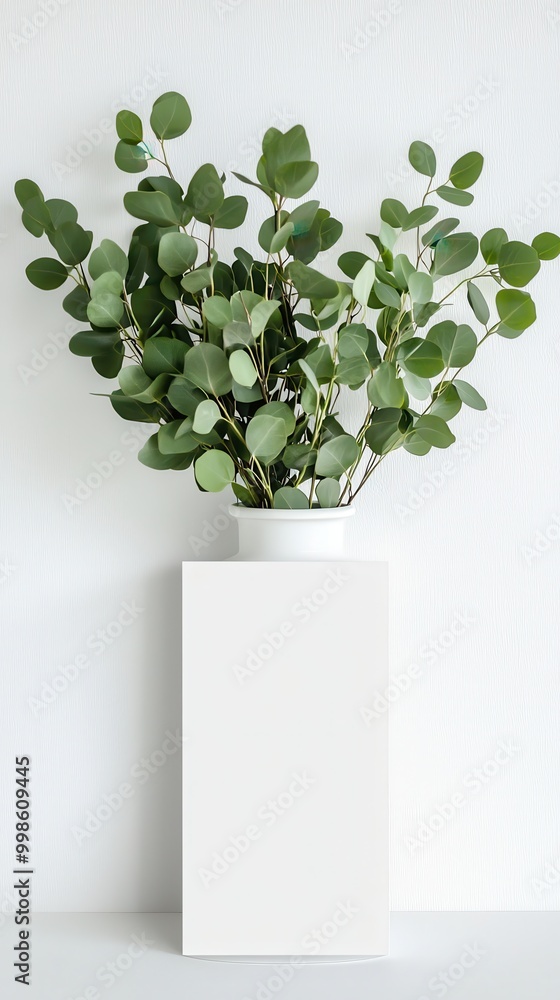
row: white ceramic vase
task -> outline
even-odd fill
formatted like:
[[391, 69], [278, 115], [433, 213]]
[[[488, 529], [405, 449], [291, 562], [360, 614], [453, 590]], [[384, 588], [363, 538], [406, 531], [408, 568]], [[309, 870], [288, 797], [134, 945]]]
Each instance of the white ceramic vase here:
[[228, 512], [237, 522], [239, 534], [239, 552], [233, 558], [237, 561], [319, 561], [340, 560], [346, 557], [345, 537], [348, 520], [354, 513], [354, 508], [350, 506], [318, 509], [274, 509], [252, 508], [231, 504]]

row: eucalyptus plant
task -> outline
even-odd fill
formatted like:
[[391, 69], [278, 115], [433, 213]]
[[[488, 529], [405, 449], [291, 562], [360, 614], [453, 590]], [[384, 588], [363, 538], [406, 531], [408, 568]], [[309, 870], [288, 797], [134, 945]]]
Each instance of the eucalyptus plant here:
[[[156, 141], [145, 140], [142, 120], [128, 109], [117, 113], [115, 162], [121, 170], [137, 174], [156, 164], [156, 171], [123, 197], [126, 211], [140, 221], [126, 251], [107, 238], [92, 250], [93, 234], [80, 225], [75, 207], [69, 201], [45, 198], [35, 182], [20, 179], [15, 186], [25, 228], [35, 237], [46, 236], [58, 257], [39, 257], [25, 269], [31, 284], [49, 290], [73, 282], [62, 307], [85, 327], [69, 341], [72, 353], [90, 358], [98, 375], [120, 382], [107, 398], [122, 419], [154, 423], [154, 432], [139, 452], [140, 461], [153, 469], [193, 469], [200, 490], [216, 492], [230, 485], [241, 505], [282, 508], [330, 507], [350, 503], [387, 455], [400, 448], [417, 457], [456, 441], [448, 423], [464, 405], [481, 410], [487, 406], [478, 391], [460, 376], [489, 337], [516, 338], [536, 320], [535, 303], [524, 289], [546, 261], [560, 254], [560, 237], [544, 231], [529, 244], [509, 239], [504, 228], [492, 228], [479, 240], [454, 217], [439, 218], [441, 204], [467, 208], [484, 163], [480, 152], [468, 152], [453, 164], [445, 180], [437, 181], [434, 149], [419, 140], [411, 144], [408, 160], [427, 185], [412, 209], [392, 197], [381, 202], [378, 232], [370, 234], [371, 252], [346, 251], [337, 259], [343, 280], [325, 275], [310, 264], [340, 240], [343, 225], [315, 200], [303, 201], [319, 175], [304, 128], [298, 124], [284, 133], [272, 127], [264, 135], [255, 180], [236, 173], [235, 178], [257, 189], [269, 208], [258, 235], [259, 257], [238, 246], [232, 263], [220, 259], [216, 245], [220, 230], [236, 229], [244, 223], [248, 205], [245, 196], [225, 193], [226, 176], [209, 163], [199, 166], [184, 191], [168, 160], [168, 142], [188, 131], [192, 115], [184, 97], [171, 91], [155, 101], [149, 122]], [[363, 407], [363, 423], [351, 432], [339, 420], [340, 394], [358, 391]], [[464, 292], [478, 331], [449, 317], [451, 295]], [[441, 291], [440, 279], [461, 274], [452, 290]]]

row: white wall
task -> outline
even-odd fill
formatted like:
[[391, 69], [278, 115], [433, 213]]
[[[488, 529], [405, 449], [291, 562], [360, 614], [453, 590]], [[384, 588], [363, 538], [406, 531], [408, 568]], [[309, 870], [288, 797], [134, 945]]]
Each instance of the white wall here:
[[[97, 237], [125, 238], [131, 227], [120, 201], [131, 179], [112, 165], [114, 138], [105, 121], [125, 105], [148, 117], [153, 98], [166, 89], [181, 90], [192, 105], [194, 126], [171, 150], [184, 179], [204, 160], [252, 173], [257, 139], [270, 124], [304, 122], [321, 169], [317, 195], [347, 227], [339, 248], [367, 247], [382, 197], [392, 195], [413, 205], [420, 185], [405, 165], [411, 139], [430, 140], [446, 165], [470, 148], [483, 151], [487, 165], [464, 223], [476, 232], [501, 224], [517, 239], [560, 228], [559, 91], [560, 0], [452, 0], [275, 0], [114, 1], [69, 0], [54, 13], [56, 0], [5, 0], [2, 10], [2, 211], [1, 224], [3, 453], [0, 551], [2, 616], [2, 830], [13, 826], [11, 756], [26, 753], [33, 756], [35, 905], [44, 910], [175, 910], [180, 906], [180, 764], [176, 753], [142, 786], [135, 766], [180, 728], [180, 561], [195, 556], [191, 543], [227, 497], [199, 495], [189, 474], [155, 473], [137, 464], [127, 426], [94, 393], [108, 389], [87, 362], [51, 345], [66, 325], [59, 294], [34, 291], [22, 273], [28, 261], [48, 251], [23, 230], [11, 191], [15, 178], [31, 175], [49, 195], [70, 198]], [[489, 401], [489, 413], [463, 412], [455, 422], [460, 444], [422, 460], [399, 453], [362, 497], [350, 538], [355, 555], [390, 560], [393, 573], [392, 668], [396, 677], [418, 662], [421, 672], [391, 708], [392, 904], [398, 909], [556, 909], [560, 898], [558, 886], [539, 892], [531, 885], [558, 856], [558, 639], [559, 494], [557, 389], [560, 371], [556, 263], [544, 267], [533, 285], [540, 319], [519, 341], [490, 342], [472, 378]], [[136, 792], [95, 835], [79, 844], [72, 831], [127, 779]], [[411, 850], [405, 841], [459, 790], [465, 803], [425, 846]], [[63, 499], [100, 463], [112, 463], [117, 450], [123, 458], [100, 488], [69, 512]], [[143, 610], [102, 653], [91, 648], [92, 636], [116, 620], [123, 602], [135, 602]], [[517, 748], [478, 794], [466, 775], [493, 758], [502, 740]], [[52, 679], [82, 654], [88, 662], [62, 693], [38, 707]], [[218, 559], [234, 551], [234, 528], [227, 529], [197, 557]], [[2, 837], [0, 900], [10, 894], [11, 840]], [[532, 558], [528, 550], [547, 529], [556, 538]], [[256, 191], [249, 239], [265, 207]], [[451, 640], [448, 634], [457, 615], [466, 616], [462, 634]], [[37, 375], [26, 372], [41, 356], [48, 359]], [[98, 143], [89, 153], [86, 132]]]

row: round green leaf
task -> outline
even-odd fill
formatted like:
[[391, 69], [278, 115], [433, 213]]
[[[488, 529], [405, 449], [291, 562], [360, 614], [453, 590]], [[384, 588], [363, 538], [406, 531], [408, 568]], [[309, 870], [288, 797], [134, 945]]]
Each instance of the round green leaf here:
[[120, 297], [110, 292], [102, 292], [89, 302], [87, 306], [87, 316], [90, 322], [95, 326], [103, 328], [113, 328], [119, 324], [124, 310], [124, 303]]
[[36, 183], [28, 179], [21, 179], [15, 182], [14, 189], [16, 198], [22, 209], [25, 209], [27, 203], [33, 199], [44, 201], [44, 197], [40, 188]]
[[498, 262], [499, 253], [503, 245], [507, 242], [508, 238], [506, 231], [501, 228], [495, 228], [486, 232], [481, 239], [480, 244], [481, 253], [487, 264], [494, 264]]
[[484, 160], [481, 154], [473, 151], [466, 154], [459, 158], [452, 166], [449, 179], [455, 188], [463, 190], [472, 186], [479, 177], [483, 167]]
[[233, 460], [226, 452], [215, 449], [211, 449], [204, 452], [195, 462], [194, 468], [196, 480], [202, 489], [209, 492], [220, 492], [233, 482], [235, 475], [235, 468]]
[[447, 421], [453, 418], [461, 410], [462, 402], [456, 387], [452, 384], [447, 384], [440, 392], [434, 393], [433, 402], [431, 406], [431, 413], [438, 416]]
[[286, 267], [286, 273], [295, 286], [300, 296], [304, 298], [323, 299], [335, 298], [339, 291], [337, 282], [323, 275], [319, 272], [309, 267], [299, 260], [294, 260]]
[[[368, 360], [365, 356], [344, 358], [340, 361], [336, 369], [336, 382], [347, 385], [358, 388], [366, 379], [369, 376], [371, 368]], [[314, 408], [313, 410], [306, 412], [314, 412]]]
[[123, 279], [126, 277], [128, 269], [128, 258], [122, 249], [115, 243], [107, 238], [101, 241], [100, 246], [93, 251], [88, 263], [88, 269], [92, 278], [96, 279], [102, 274], [109, 271], [115, 271], [119, 273]]
[[188, 234], [179, 232], [164, 233], [159, 242], [158, 255], [158, 264], [167, 275], [172, 276], [181, 275], [196, 262], [198, 250], [196, 240]]
[[550, 232], [544, 232], [536, 235], [532, 242], [532, 246], [536, 251], [541, 260], [551, 260], [556, 258], [560, 253], [560, 237]]
[[414, 426], [414, 432], [418, 435], [427, 443], [434, 447], [441, 448], [447, 448], [456, 441], [455, 437], [444, 420], [440, 417], [428, 414], [419, 417]]
[[409, 291], [413, 302], [417, 304], [424, 304], [430, 301], [433, 293], [433, 281], [428, 273], [416, 271], [409, 275], [408, 282]]
[[356, 301], [361, 305], [365, 307], [367, 306], [370, 294], [374, 283], [375, 275], [375, 266], [374, 262], [367, 259], [354, 279], [353, 288], [353, 295]]
[[224, 202], [223, 184], [215, 168], [212, 164], [207, 163], [202, 165], [194, 174], [188, 187], [185, 201], [195, 218], [200, 221], [206, 222], [210, 216], [217, 212]]
[[150, 222], [160, 227], [167, 227], [178, 224], [179, 220], [170, 198], [164, 191], [134, 191], [125, 193], [123, 201], [125, 209], [134, 217]]
[[315, 464], [317, 452], [310, 444], [296, 444], [287, 446], [282, 455], [282, 461], [287, 469], [293, 469], [301, 471]]
[[49, 212], [51, 218], [52, 224], [56, 229], [66, 222], [76, 222], [78, 217], [77, 209], [69, 202], [63, 199], [49, 199], [44, 203]]
[[386, 454], [401, 443], [403, 438], [402, 426], [403, 422], [403, 411], [398, 408], [389, 407], [376, 410], [372, 417], [369, 428], [366, 432], [365, 437], [367, 444], [374, 453], [380, 455]]
[[464, 269], [474, 262], [478, 253], [478, 240], [473, 234], [468, 233], [453, 234], [440, 240], [436, 245], [434, 257], [434, 268], [438, 275], [447, 275], [455, 273]]
[[89, 231], [85, 231], [77, 222], [64, 222], [56, 231], [53, 238], [53, 242], [56, 250], [62, 260], [69, 265], [75, 265], [82, 262], [90, 251], [93, 234]]
[[249, 354], [243, 350], [236, 350], [231, 353], [228, 359], [230, 370], [234, 380], [240, 385], [248, 387], [252, 387], [258, 379], [258, 374], [253, 362]]
[[154, 379], [163, 374], [183, 374], [185, 356], [189, 348], [187, 344], [180, 340], [162, 336], [148, 338], [145, 343], [143, 352], [142, 365], [149, 376]]
[[286, 426], [282, 419], [269, 414], [255, 415], [248, 424], [246, 434], [246, 443], [251, 455], [262, 461], [266, 464], [270, 464], [285, 448], [287, 441]]
[[359, 448], [355, 438], [347, 434], [342, 434], [322, 444], [318, 451], [315, 468], [318, 476], [325, 477], [333, 477], [340, 476], [350, 468], [358, 458]]
[[409, 213], [405, 222], [402, 227], [403, 231], [409, 231], [427, 223], [438, 214], [438, 207], [430, 205], [424, 205], [413, 210]]
[[148, 151], [142, 146], [138, 145], [132, 145], [121, 139], [116, 146], [114, 156], [115, 163], [120, 170], [129, 173], [136, 173], [146, 171], [149, 157]]
[[173, 454], [162, 454], [158, 446], [158, 439], [159, 435], [156, 433], [149, 438], [138, 453], [138, 458], [141, 463], [150, 468], [158, 470], [164, 470], [180, 468], [186, 468], [190, 462], [190, 456], [184, 456]]
[[285, 486], [274, 492], [273, 505], [274, 509], [309, 509], [309, 501], [305, 494], [298, 488]]
[[461, 190], [448, 185], [444, 185], [437, 188], [436, 192], [441, 199], [449, 203], [465, 207], [470, 205], [474, 199], [472, 194], [470, 192]]
[[427, 176], [433, 177], [436, 172], [436, 157], [433, 149], [428, 145], [421, 141], [414, 141], [410, 146], [408, 155], [409, 161], [415, 170], [420, 173]]
[[220, 411], [216, 402], [209, 399], [200, 402], [197, 407], [193, 421], [192, 430], [198, 434], [208, 434], [212, 430], [216, 423], [220, 418]]
[[487, 408], [485, 400], [481, 396], [469, 383], [463, 380], [455, 379], [453, 383], [457, 391], [462, 402], [472, 408], [479, 410], [484, 410]]
[[396, 366], [391, 362], [383, 361], [374, 372], [367, 386], [368, 398], [373, 405], [380, 408], [385, 407], [396, 407], [400, 409], [409, 401], [402, 379], [398, 377]]
[[365, 324], [349, 324], [340, 330], [338, 336], [338, 354], [341, 359], [356, 358], [363, 358], [366, 353], [369, 343], [369, 335]]
[[44, 290], [51, 290], [60, 287], [66, 280], [68, 276], [68, 272], [62, 263], [52, 258], [39, 258], [29, 264], [26, 268], [26, 274], [30, 282], [37, 287]]
[[190, 349], [185, 357], [184, 370], [184, 375], [196, 386], [216, 396], [220, 396], [229, 392], [232, 387], [232, 378], [225, 352], [217, 346], [210, 343], [203, 342]]
[[68, 345], [70, 350], [74, 355], [84, 357], [92, 357], [101, 355], [116, 347], [120, 340], [119, 332], [111, 331], [103, 332], [97, 331], [88, 330], [81, 331], [73, 335]]
[[483, 294], [478, 287], [472, 282], [467, 282], [467, 298], [470, 306], [479, 322], [486, 326], [490, 316], [489, 308]]
[[191, 124], [192, 116], [188, 103], [182, 95], [176, 92], [167, 92], [159, 97], [154, 103], [150, 119], [150, 124], [156, 136], [162, 140], [172, 139], [185, 133]]
[[295, 199], [303, 197], [316, 182], [319, 168], [317, 163], [312, 161], [297, 161], [286, 163], [275, 172], [274, 179], [275, 190], [284, 197]]
[[141, 119], [134, 112], [126, 110], [122, 110], [116, 114], [116, 130], [120, 140], [133, 145], [141, 142], [143, 138], [143, 132]]
[[401, 297], [398, 291], [391, 285], [376, 281], [373, 283], [373, 292], [375, 296], [383, 305], [399, 310], [401, 306]]
[[395, 199], [388, 198], [381, 203], [380, 214], [381, 220], [394, 228], [401, 228], [405, 224], [408, 217], [408, 212], [403, 203]]
[[446, 366], [451, 368], [462, 367], [469, 364], [474, 358], [477, 347], [477, 339], [473, 330], [467, 325], [456, 325], [453, 321], [449, 320], [434, 325], [427, 334], [427, 341], [437, 344], [440, 350]]
[[531, 246], [519, 241], [510, 241], [503, 244], [499, 250], [498, 259], [498, 265], [501, 278], [508, 284], [517, 288], [524, 286], [536, 275], [540, 268], [540, 261], [537, 251]]
[[204, 302], [202, 308], [203, 315], [207, 322], [215, 326], [219, 329], [223, 329], [226, 325], [232, 322], [232, 311], [230, 303], [227, 299], [220, 295], [215, 295], [207, 298]]
[[120, 296], [123, 290], [123, 280], [120, 274], [115, 271], [107, 271], [102, 274], [92, 282], [90, 289], [90, 294], [93, 299], [104, 292], [109, 292], [114, 295]]
[[[520, 332], [526, 329], [536, 321], [536, 312], [535, 305], [529, 294], [525, 292], [511, 289], [503, 289], [496, 294], [496, 307], [501, 320], [509, 329]], [[501, 332], [499, 327], [497, 333]]]
[[443, 238], [455, 229], [459, 223], [460, 219], [451, 218], [439, 220], [427, 233], [422, 235], [422, 242], [424, 246], [434, 246]]
[[337, 506], [340, 496], [340, 484], [336, 479], [330, 478], [326, 478], [319, 481], [314, 489], [321, 508], [333, 508]]
[[247, 199], [243, 196], [230, 196], [225, 199], [215, 213], [214, 218], [214, 224], [215, 228], [228, 229], [233, 229], [239, 227], [244, 222], [248, 207]]
[[255, 416], [265, 415], [272, 416], [283, 421], [285, 428], [287, 437], [291, 436], [295, 430], [296, 420], [293, 409], [287, 403], [278, 401], [273, 401], [263, 405], [256, 411]]
[[413, 374], [425, 378], [430, 378], [443, 370], [444, 364], [441, 348], [433, 341], [412, 338], [400, 345], [397, 352], [397, 357], [402, 367]]

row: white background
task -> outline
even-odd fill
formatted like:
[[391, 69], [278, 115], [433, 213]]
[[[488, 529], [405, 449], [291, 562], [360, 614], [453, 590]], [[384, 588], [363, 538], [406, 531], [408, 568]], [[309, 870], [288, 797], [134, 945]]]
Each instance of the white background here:
[[[193, 108], [193, 128], [169, 150], [184, 184], [203, 161], [253, 174], [259, 138], [267, 127], [304, 123], [321, 170], [316, 195], [345, 224], [345, 233], [324, 267], [336, 275], [336, 255], [349, 248], [369, 249], [364, 232], [375, 232], [383, 196], [418, 204], [422, 184], [405, 164], [408, 145], [418, 137], [433, 143], [444, 172], [461, 153], [480, 148], [487, 160], [472, 208], [458, 211], [475, 233], [502, 224], [512, 237], [530, 240], [538, 230], [560, 230], [559, 90], [560, 0], [452, 0], [338, 0], [222, 1], [72, 0], [40, 17], [41, 0], [5, 0], [2, 9], [2, 210], [1, 223], [3, 452], [0, 550], [2, 831], [13, 826], [11, 761], [15, 753], [33, 755], [35, 907], [46, 910], [178, 910], [180, 906], [180, 754], [172, 755], [141, 785], [142, 761], [180, 729], [180, 565], [182, 558], [223, 558], [236, 548], [233, 526], [207, 546], [194, 543], [228, 498], [198, 494], [190, 473], [156, 473], [137, 464], [127, 426], [95, 392], [109, 391], [87, 362], [52, 346], [67, 324], [59, 292], [42, 293], [28, 285], [23, 269], [32, 258], [51, 252], [22, 229], [12, 192], [13, 180], [30, 175], [50, 197], [70, 198], [95, 236], [125, 240], [133, 225], [122, 209], [122, 193], [136, 182], [113, 165], [114, 134], [108, 124], [119, 107], [131, 107], [147, 120], [153, 99], [170, 88], [184, 92]], [[390, 709], [392, 813], [392, 906], [397, 909], [555, 909], [560, 898], [557, 885], [540, 892], [533, 884], [558, 857], [558, 536], [559, 498], [557, 389], [560, 371], [556, 262], [545, 266], [533, 284], [539, 322], [518, 341], [490, 341], [471, 376], [490, 404], [486, 415], [467, 410], [454, 423], [460, 444], [422, 460], [399, 453], [363, 494], [351, 530], [350, 555], [390, 561], [392, 573], [391, 663], [394, 677], [419, 663], [420, 671]], [[78, 840], [87, 818], [127, 780], [135, 792], [93, 836]], [[90, 637], [114, 623], [125, 600], [143, 609], [112, 643], [91, 649]], [[252, 246], [266, 206], [255, 191], [245, 233], [223, 241], [224, 256], [239, 242]], [[501, 740], [516, 748], [477, 794], [468, 775], [493, 759]], [[70, 511], [68, 501], [98, 462], [112, 474]], [[3, 836], [0, 857], [1, 906], [10, 908], [11, 838]], [[89, 663], [63, 691], [47, 702], [53, 678], [83, 654]], [[424, 821], [441, 828], [423, 847], [406, 846]], [[432, 818], [459, 791], [464, 805], [445, 822]], [[464, 616], [463, 632], [452, 640], [447, 634], [458, 615]], [[208, 594], [208, 621], [216, 615]]]

